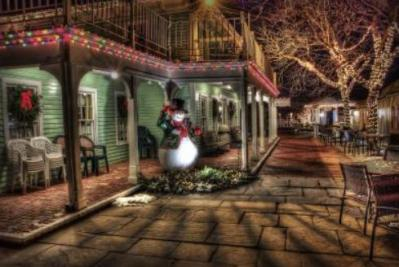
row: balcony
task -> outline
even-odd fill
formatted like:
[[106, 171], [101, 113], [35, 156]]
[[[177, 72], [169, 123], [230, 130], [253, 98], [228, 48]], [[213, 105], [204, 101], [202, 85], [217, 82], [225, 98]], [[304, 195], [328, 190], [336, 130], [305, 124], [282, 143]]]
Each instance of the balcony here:
[[69, 18], [70, 24], [105, 37], [159, 57], [177, 62], [190, 62], [246, 60], [251, 60], [264, 71], [268, 68], [262, 47], [256, 41], [253, 33], [248, 25], [244, 14], [238, 17], [225, 17], [220, 10], [216, 8], [209, 9], [200, 7], [188, 14], [175, 14], [167, 17], [163, 16], [154, 9], [142, 2], [123, 0], [71, 0], [71, 6], [65, 7], [62, 0], [0, 0], [0, 32], [41, 29], [59, 25], [65, 24], [65, 18]]

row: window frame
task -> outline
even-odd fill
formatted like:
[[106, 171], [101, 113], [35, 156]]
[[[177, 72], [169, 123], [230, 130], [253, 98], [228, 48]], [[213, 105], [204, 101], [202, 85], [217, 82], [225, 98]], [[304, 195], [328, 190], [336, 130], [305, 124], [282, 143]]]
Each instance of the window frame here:
[[129, 115], [127, 115], [126, 120], [126, 141], [120, 141], [119, 139], [118, 120], [118, 105], [117, 100], [118, 96], [122, 96], [126, 97], [126, 100], [129, 101], [128, 97], [126, 92], [122, 91], [114, 91], [114, 103], [115, 121], [115, 131], [116, 145], [120, 146], [128, 144], [128, 121]]
[[[4, 138], [6, 143], [10, 140], [9, 121], [8, 103], [7, 86], [9, 84], [13, 84], [27, 86], [32, 86], [36, 88], [36, 92], [39, 97], [42, 97], [42, 82], [37, 80], [27, 79], [12, 78], [8, 77], [0, 76], [0, 78], [2, 89], [2, 94], [3, 100], [2, 98], [3, 110], [4, 132]], [[43, 128], [43, 116], [44, 110], [41, 110], [38, 117], [38, 136], [44, 135]]]
[[[198, 99], [199, 103], [198, 108], [199, 109], [197, 114], [199, 115], [198, 118], [199, 122], [198, 124], [202, 127], [202, 131], [204, 132], [208, 131], [209, 125], [208, 127], [209, 120], [208, 122], [209, 110], [209, 96], [204, 94], [198, 94]], [[202, 100], [204, 100], [204, 106], [205, 116], [203, 116], [202, 111]], [[204, 125], [201, 124], [204, 122]]]
[[[96, 88], [81, 86], [79, 87], [78, 98], [79, 98], [79, 94], [84, 93], [90, 94], [93, 95], [93, 104], [92, 102], [93, 110], [93, 120], [94, 124], [93, 129], [93, 142], [97, 143], [98, 141], [98, 130], [97, 123], [98, 125], [97, 114], [97, 90]], [[79, 123], [79, 128], [80, 126], [80, 116], [78, 119]], [[79, 130], [79, 135], [81, 134], [80, 131], [80, 127]], [[80, 106], [78, 102], [78, 106], [80, 109]], [[79, 99], [78, 100], [79, 103]]]

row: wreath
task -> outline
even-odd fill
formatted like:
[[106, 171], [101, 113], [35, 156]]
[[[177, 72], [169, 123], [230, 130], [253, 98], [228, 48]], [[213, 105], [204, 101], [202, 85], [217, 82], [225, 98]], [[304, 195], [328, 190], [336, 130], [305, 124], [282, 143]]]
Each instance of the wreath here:
[[31, 124], [36, 120], [38, 116], [41, 111], [40, 105], [39, 98], [38, 94], [31, 88], [24, 88], [19, 86], [12, 90], [10, 90], [8, 101], [8, 110], [9, 114], [19, 122]]

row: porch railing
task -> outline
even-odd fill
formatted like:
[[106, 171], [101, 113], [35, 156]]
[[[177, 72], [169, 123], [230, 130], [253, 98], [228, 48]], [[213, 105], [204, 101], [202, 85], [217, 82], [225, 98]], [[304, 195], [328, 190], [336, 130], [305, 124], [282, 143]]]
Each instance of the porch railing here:
[[[243, 14], [239, 17], [226, 17], [216, 8], [209, 10], [199, 10], [184, 18], [169, 20], [146, 6], [145, 1], [141, 2], [134, 0], [71, 0], [71, 19], [73, 24], [100, 35], [132, 46], [137, 49], [162, 57], [182, 61], [203, 61], [249, 59], [254, 61], [263, 70], [267, 69], [267, 65], [262, 48], [258, 43]], [[0, 31], [31, 29], [38, 29], [62, 24], [64, 20], [64, 13], [63, 0], [0, 0]]]
[[[168, 45], [169, 21], [154, 11], [146, 7], [145, 5], [134, 0], [71, 0], [71, 13], [72, 23], [111, 39], [135, 46], [136, 49], [143, 50], [162, 57], [167, 57], [168, 53]], [[46, 27], [63, 23], [64, 11], [62, 0], [0, 0], [0, 31], [17, 30], [29, 28], [34, 29]]]
[[241, 27], [240, 18], [226, 18], [220, 11], [214, 10], [210, 12], [198, 12], [191, 14], [188, 18], [176, 20], [172, 22], [171, 37], [172, 57], [183, 61], [198, 61], [221, 60], [226, 60], [239, 59], [243, 57], [243, 38], [241, 34]]

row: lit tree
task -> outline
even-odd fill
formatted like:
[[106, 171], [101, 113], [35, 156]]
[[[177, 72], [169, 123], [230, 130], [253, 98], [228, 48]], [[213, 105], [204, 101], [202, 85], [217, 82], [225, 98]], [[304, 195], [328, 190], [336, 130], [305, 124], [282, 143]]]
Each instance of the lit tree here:
[[397, 6], [391, 10], [390, 7], [386, 1], [364, 0], [357, 3], [358, 15], [372, 21], [370, 44], [371, 50], [369, 51], [370, 65], [364, 76], [364, 79], [360, 79], [361, 84], [368, 90], [367, 107], [368, 105], [367, 130], [371, 133], [376, 133], [378, 124], [378, 116], [377, 112], [378, 108], [378, 97], [387, 75], [395, 59], [399, 54], [399, 48], [395, 39], [398, 33], [398, 25], [396, 21], [398, 6]]
[[303, 0], [299, 1], [291, 0], [284, 1], [270, 1], [265, 4], [263, 15], [257, 15], [262, 25], [258, 33], [261, 40], [265, 42], [267, 52], [277, 68], [281, 68], [290, 62], [294, 62], [314, 75], [327, 86], [339, 90], [344, 106], [344, 122], [347, 127], [350, 123], [350, 114], [349, 99], [351, 91], [356, 84], [365, 82], [363, 75], [374, 58], [369, 56], [368, 46], [374, 23], [366, 16], [360, 16], [354, 11], [353, 7], [369, 8], [365, 5], [357, 5], [358, 0], [327, 0], [321, 1]]

